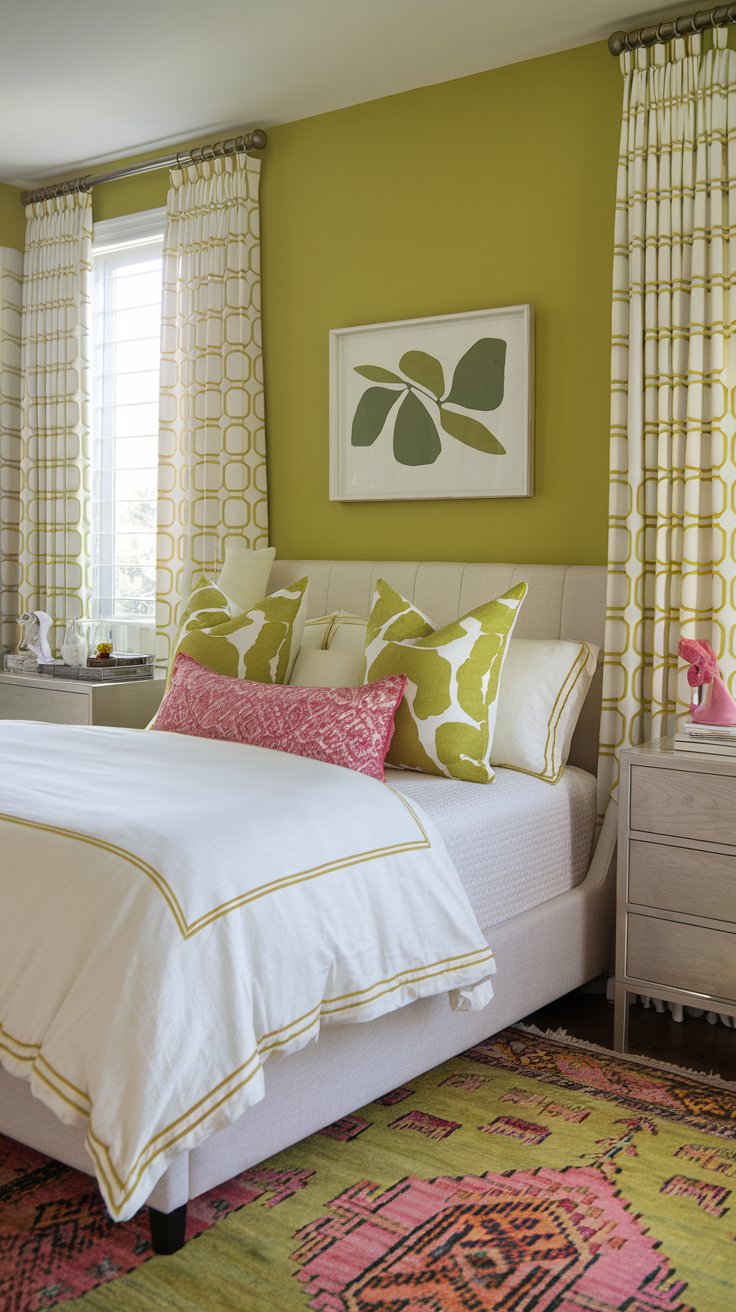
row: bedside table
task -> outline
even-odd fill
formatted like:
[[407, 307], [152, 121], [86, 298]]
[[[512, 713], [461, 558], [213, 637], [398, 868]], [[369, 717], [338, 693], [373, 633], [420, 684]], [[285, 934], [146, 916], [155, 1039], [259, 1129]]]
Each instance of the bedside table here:
[[736, 1016], [736, 757], [674, 751], [671, 738], [622, 751], [620, 761], [614, 1049], [626, 1052], [629, 996], [640, 994]]
[[144, 729], [156, 712], [164, 692], [165, 679], [160, 678], [100, 683], [30, 674], [0, 673], [0, 719], [20, 719], [66, 724], [89, 724]]

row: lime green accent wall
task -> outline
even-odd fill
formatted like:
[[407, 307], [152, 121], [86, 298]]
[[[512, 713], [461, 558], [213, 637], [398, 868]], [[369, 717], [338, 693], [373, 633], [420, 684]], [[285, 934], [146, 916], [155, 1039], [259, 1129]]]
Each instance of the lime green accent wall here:
[[[612, 241], [621, 91], [619, 66], [602, 43], [368, 103], [271, 129], [262, 176], [263, 313], [272, 541], [280, 556], [482, 559], [590, 563], [605, 562], [607, 549], [608, 437]], [[328, 330], [340, 326], [514, 304], [532, 302], [536, 315], [536, 493], [532, 499], [351, 504], [331, 503], [328, 498]], [[94, 192], [95, 217], [102, 218], [164, 204], [168, 178], [161, 172], [101, 187]]]
[[0, 245], [17, 249], [23, 251], [25, 238], [25, 211], [20, 202], [21, 190], [9, 185], [0, 183]]

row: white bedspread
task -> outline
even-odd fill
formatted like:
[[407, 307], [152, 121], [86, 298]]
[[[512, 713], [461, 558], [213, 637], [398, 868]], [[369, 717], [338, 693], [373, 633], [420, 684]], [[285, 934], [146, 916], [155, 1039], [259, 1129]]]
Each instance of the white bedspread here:
[[0, 1060], [9, 1073], [29, 1079], [34, 1093], [66, 1122], [83, 1123], [100, 1188], [113, 1217], [127, 1220], [145, 1200], [170, 1160], [231, 1121], [264, 1096], [263, 1063], [271, 1051], [295, 1052], [318, 1034], [321, 1022], [367, 1021], [423, 996], [450, 990], [454, 1006], [484, 1006], [491, 997], [492, 956], [442, 842], [417, 807], [384, 785], [348, 770], [262, 749], [151, 732], [0, 721]]

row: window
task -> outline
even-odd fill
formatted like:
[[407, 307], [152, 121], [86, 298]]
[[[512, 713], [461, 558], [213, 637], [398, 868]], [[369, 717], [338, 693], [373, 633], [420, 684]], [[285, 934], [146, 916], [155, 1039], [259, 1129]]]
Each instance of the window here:
[[154, 625], [155, 616], [156, 535], [160, 342], [164, 211], [155, 211], [95, 225], [93, 252], [93, 302], [92, 341], [93, 403], [92, 452], [93, 469], [92, 540], [94, 618], [116, 625]]

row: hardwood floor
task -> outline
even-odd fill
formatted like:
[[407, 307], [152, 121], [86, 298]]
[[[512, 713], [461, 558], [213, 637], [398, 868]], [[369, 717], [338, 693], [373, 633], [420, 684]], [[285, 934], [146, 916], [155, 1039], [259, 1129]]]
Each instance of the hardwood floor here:
[[[703, 1018], [685, 1017], [681, 1023], [674, 1022], [669, 1012], [662, 1013], [634, 1004], [630, 1012], [630, 1052], [639, 1054], [694, 1070], [714, 1073], [736, 1082], [736, 1030], [719, 1024], [711, 1025]], [[604, 993], [594, 993], [576, 990], [526, 1018], [528, 1022], [543, 1030], [563, 1029], [571, 1036], [606, 1047], [612, 1047], [613, 1029], [613, 1004], [607, 1001]]]

